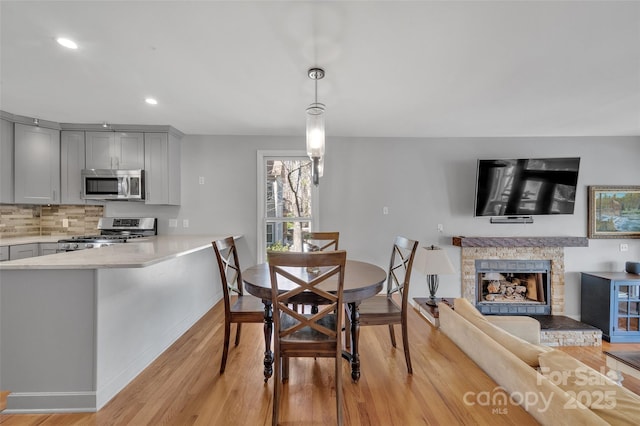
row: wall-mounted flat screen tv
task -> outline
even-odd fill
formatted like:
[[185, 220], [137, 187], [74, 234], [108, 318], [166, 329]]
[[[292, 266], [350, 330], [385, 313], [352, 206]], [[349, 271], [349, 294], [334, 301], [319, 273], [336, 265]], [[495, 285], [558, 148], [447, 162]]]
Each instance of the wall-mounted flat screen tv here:
[[520, 216], [566, 214], [573, 214], [578, 177], [580, 158], [532, 158], [527, 159], [478, 159], [475, 199], [475, 216]]

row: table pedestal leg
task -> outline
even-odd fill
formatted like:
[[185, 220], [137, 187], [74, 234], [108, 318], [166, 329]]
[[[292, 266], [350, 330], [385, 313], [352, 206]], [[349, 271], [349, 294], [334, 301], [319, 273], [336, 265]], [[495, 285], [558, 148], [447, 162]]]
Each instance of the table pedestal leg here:
[[358, 305], [355, 303], [349, 303], [350, 318], [351, 326], [351, 365], [352, 371], [351, 375], [354, 382], [357, 383], [360, 377], [360, 364], [358, 343], [359, 339], [359, 314]]
[[272, 306], [271, 302], [264, 301], [264, 337], [265, 341], [264, 364], [264, 377], [265, 384], [273, 373], [273, 353], [271, 350], [271, 341], [273, 326], [273, 315]]

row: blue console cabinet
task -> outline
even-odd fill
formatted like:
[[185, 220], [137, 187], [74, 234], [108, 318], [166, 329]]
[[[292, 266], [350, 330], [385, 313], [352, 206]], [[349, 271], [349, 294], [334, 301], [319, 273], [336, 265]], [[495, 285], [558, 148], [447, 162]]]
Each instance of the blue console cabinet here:
[[602, 330], [604, 339], [613, 343], [640, 343], [640, 275], [621, 272], [582, 272], [581, 277], [581, 321], [594, 326]]

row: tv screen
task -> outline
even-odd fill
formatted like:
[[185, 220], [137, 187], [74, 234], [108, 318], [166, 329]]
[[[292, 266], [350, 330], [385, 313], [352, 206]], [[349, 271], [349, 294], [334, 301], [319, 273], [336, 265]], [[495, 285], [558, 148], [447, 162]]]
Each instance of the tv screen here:
[[580, 158], [537, 158], [535, 159], [496, 159], [478, 160], [477, 172], [475, 206], [475, 216], [519, 216], [565, 214], [573, 214], [578, 176]]

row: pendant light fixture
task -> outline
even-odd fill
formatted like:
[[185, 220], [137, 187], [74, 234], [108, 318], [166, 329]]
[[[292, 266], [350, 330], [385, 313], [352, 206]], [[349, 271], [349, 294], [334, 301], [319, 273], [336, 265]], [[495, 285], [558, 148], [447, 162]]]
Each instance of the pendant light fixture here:
[[308, 77], [313, 79], [315, 86], [315, 95], [314, 102], [307, 108], [306, 135], [306, 140], [307, 154], [313, 163], [312, 172], [312, 176], [313, 184], [317, 186], [319, 183], [319, 178], [323, 173], [323, 158], [325, 150], [325, 130], [324, 119], [325, 105], [317, 101], [317, 81], [325, 77], [325, 71], [320, 68], [312, 68], [308, 70]]

